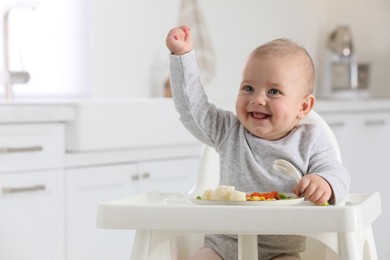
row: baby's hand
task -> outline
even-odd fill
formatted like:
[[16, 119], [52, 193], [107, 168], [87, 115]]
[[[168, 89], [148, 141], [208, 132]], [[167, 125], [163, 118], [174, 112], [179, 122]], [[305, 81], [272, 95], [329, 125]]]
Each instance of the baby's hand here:
[[192, 50], [193, 46], [192, 36], [191, 35], [190, 28], [186, 26], [182, 26], [180, 27], [174, 28], [170, 30], [167, 36], [166, 40], [166, 44], [171, 53], [175, 55], [182, 55]]
[[318, 205], [321, 205], [326, 202], [333, 198], [333, 194], [332, 189], [328, 182], [320, 176], [315, 174], [309, 174], [304, 176], [303, 176], [301, 180], [294, 186], [293, 191], [297, 196], [303, 195], [305, 198]]

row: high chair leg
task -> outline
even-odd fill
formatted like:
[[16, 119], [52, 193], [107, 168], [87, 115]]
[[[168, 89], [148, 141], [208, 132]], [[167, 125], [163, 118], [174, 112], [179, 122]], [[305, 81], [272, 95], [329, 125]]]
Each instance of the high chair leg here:
[[363, 245], [364, 241], [360, 235], [354, 232], [342, 232], [344, 233], [339, 233], [340, 249], [340, 255], [342, 260], [363, 260]]
[[137, 229], [133, 245], [133, 248], [130, 260], [147, 260], [147, 259], [149, 252], [149, 248], [151, 236], [152, 231], [138, 230]]
[[378, 260], [378, 259], [373, 232], [371, 226], [370, 226], [365, 230], [364, 234], [365, 240], [364, 248], [363, 257], [364, 260]]
[[238, 251], [239, 255], [238, 256], [238, 260], [258, 260], [258, 246], [257, 235], [238, 235]]

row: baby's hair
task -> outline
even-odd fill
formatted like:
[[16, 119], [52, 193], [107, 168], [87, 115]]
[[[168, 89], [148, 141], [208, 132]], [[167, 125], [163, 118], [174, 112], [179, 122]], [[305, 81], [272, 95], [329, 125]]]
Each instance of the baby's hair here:
[[315, 72], [314, 65], [312, 59], [309, 54], [305, 48], [290, 40], [283, 38], [273, 40], [262, 45], [253, 50], [250, 57], [260, 58], [281, 57], [290, 55], [294, 55], [301, 58], [301, 64], [305, 72], [304, 77], [306, 81], [306, 90], [308, 95], [313, 93], [315, 78]]

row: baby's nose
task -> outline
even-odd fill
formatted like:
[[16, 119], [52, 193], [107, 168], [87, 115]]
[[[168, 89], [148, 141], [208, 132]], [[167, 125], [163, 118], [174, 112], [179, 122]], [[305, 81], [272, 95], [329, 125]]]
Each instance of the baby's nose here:
[[266, 105], [266, 96], [263, 94], [259, 93], [259, 94], [253, 96], [252, 100], [251, 101], [252, 104], [257, 105]]

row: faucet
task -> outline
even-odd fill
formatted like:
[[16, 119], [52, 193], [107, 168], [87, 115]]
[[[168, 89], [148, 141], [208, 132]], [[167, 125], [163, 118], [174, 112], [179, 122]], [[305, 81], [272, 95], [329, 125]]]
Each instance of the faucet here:
[[16, 2], [7, 6], [3, 10], [2, 16], [3, 24], [3, 69], [0, 73], [0, 84], [4, 85], [5, 89], [5, 99], [12, 99], [14, 96], [12, 85], [15, 84], [24, 84], [29, 81], [30, 77], [29, 73], [25, 71], [11, 71], [9, 61], [9, 15], [12, 9], [26, 8], [30, 8], [34, 9], [37, 5], [37, 1], [23, 1], [21, 2]]

